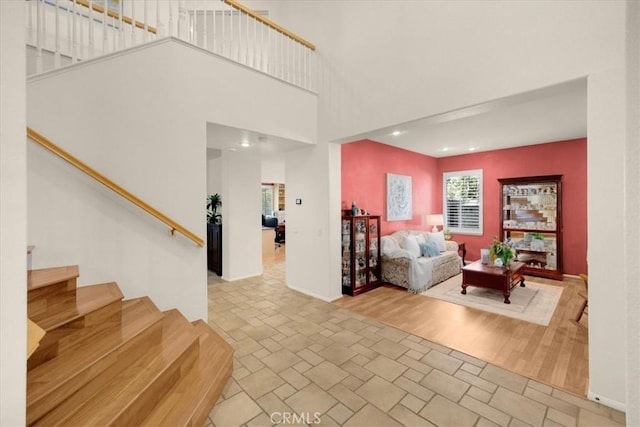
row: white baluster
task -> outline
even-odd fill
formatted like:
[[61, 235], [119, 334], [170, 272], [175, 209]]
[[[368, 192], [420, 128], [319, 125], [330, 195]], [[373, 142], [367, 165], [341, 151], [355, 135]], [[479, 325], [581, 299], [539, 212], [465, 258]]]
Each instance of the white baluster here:
[[77, 15], [77, 10], [76, 6], [77, 6], [76, 0], [74, 0], [73, 3], [72, 26], [72, 63], [76, 63], [78, 60], [78, 41], [77, 26], [78, 22]]
[[42, 36], [42, 40], [41, 38], [42, 45], [42, 49], [46, 51], [48, 48], [49, 39], [47, 29], [47, 10], [48, 10], [47, 6], [48, 6], [46, 2], [43, 2], [42, 13], [42, 32], [41, 30]]
[[190, 32], [191, 38], [190, 40], [192, 44], [197, 45], [198, 45], [197, 32], [197, 15], [196, 2], [192, 0], [192, 15], [191, 19]]
[[226, 35], [225, 32], [225, 11], [224, 6], [221, 11], [221, 25], [222, 29], [221, 36], [221, 54], [226, 57], [225, 52]]
[[185, 0], [179, 0], [178, 13], [178, 38], [183, 39], [186, 37], [185, 18], [186, 17]]
[[168, 35], [171, 36], [176, 36], [177, 34], [178, 33], [174, 31], [173, 8], [173, 2], [169, 0], [169, 12], [168, 31]]
[[37, 0], [36, 11], [36, 72], [40, 74], [43, 70], [42, 45], [42, 4], [41, 0]]
[[61, 65], [60, 48], [60, 33], [59, 10], [59, 0], [55, 0], [55, 37], [54, 60], [54, 67], [58, 69]]
[[208, 50], [208, 27], [207, 20], [208, 14], [207, 16], [208, 9], [206, 5], [206, 3], [203, 8], [203, 31], [202, 29], [203, 35], [203, 48], [207, 50]]
[[143, 42], [147, 42], [148, 40], [148, 33], [149, 35], [148, 28], [148, 0], [143, 0], [143, 13], [144, 29]]
[[235, 37], [233, 30], [234, 26], [234, 19], [233, 15], [234, 9], [230, 8], [226, 11], [228, 14], [228, 46], [229, 48], [227, 57], [231, 59], [233, 57]]
[[94, 56], [94, 52], [95, 36], [94, 31], [93, 4], [93, 0], [89, 0], [88, 21], [88, 43], [89, 53], [88, 55], [90, 58]]
[[131, 28], [131, 35], [130, 33], [131, 39], [131, 46], [136, 46], [136, 28], [135, 11], [135, 5], [136, 3], [132, 1], [131, 4], [131, 16], [132, 22], [130, 26]]
[[126, 39], [124, 29], [124, 24], [123, 20], [124, 12], [124, 8], [122, 0], [118, 1], [118, 45], [121, 50], [126, 48]]
[[71, 1], [67, 3], [67, 46], [68, 49], [67, 52], [70, 55], [72, 51], [73, 46], [72, 45], [72, 26], [71, 26], [73, 18], [72, 16], [73, 14], [73, 8], [71, 4], [70, 3], [75, 0], [71, 0]]
[[32, 1], [25, 2], [27, 9], [26, 17], [27, 21], [26, 24], [28, 36], [28, 43], [32, 45], [34, 44], [34, 37], [33, 12], [33, 8], [36, 7], [37, 9], [37, 4], [34, 6], [35, 3]]
[[160, 18], [160, 1], [156, 0], [156, 34], [154, 38], [156, 39], [162, 36], [164, 36], [164, 26], [161, 21]]

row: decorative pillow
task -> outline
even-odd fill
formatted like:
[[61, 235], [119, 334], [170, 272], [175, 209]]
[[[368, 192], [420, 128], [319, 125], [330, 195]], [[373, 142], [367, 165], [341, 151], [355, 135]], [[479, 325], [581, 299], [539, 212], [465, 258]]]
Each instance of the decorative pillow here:
[[401, 249], [398, 243], [397, 240], [392, 237], [388, 236], [382, 236], [381, 238], [382, 252], [383, 254], [388, 255], [394, 251]]
[[422, 234], [417, 234], [413, 235], [419, 245], [422, 243], [427, 243], [426, 239], [425, 238]]
[[426, 233], [428, 237], [428, 241], [434, 243], [440, 252], [442, 252], [446, 251], [446, 246], [444, 237], [443, 232], [429, 232], [427, 233]]
[[420, 243], [419, 246], [421, 250], [422, 255], [425, 257], [432, 257], [437, 256], [441, 253], [433, 242], [428, 242], [430, 243]]
[[421, 253], [420, 248], [414, 236], [404, 236], [401, 242], [401, 247], [417, 258], [421, 256]]

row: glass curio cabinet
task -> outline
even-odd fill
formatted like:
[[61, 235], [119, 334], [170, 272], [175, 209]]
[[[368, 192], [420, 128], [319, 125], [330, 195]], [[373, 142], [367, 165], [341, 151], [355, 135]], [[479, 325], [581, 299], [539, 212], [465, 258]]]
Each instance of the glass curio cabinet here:
[[342, 216], [342, 293], [347, 295], [354, 296], [377, 287], [381, 284], [380, 239], [380, 216], [369, 215], [361, 216]]
[[501, 239], [513, 248], [515, 252], [516, 260], [525, 263], [524, 273], [532, 275], [562, 280], [562, 254], [561, 175], [511, 178], [498, 179], [501, 186], [501, 212], [500, 231]]

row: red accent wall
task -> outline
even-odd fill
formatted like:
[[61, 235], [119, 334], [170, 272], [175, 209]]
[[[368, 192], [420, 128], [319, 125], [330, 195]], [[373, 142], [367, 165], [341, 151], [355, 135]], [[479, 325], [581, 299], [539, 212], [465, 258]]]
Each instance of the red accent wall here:
[[399, 229], [411, 228], [426, 229], [424, 216], [429, 213], [440, 213], [442, 209], [442, 174], [446, 172], [475, 169], [483, 169], [484, 193], [484, 236], [456, 235], [453, 240], [466, 242], [467, 258], [471, 260], [479, 259], [479, 250], [488, 246], [493, 236], [498, 235], [500, 220], [500, 199], [498, 178], [562, 174], [563, 246], [563, 269], [565, 273], [574, 274], [586, 272], [587, 230], [587, 139], [572, 140], [448, 157], [438, 159], [370, 141], [363, 141], [342, 145], [342, 192], [343, 208], [350, 208], [352, 199], [371, 213], [381, 213], [385, 220], [385, 177], [387, 172], [412, 176], [414, 217], [412, 221], [382, 222], [382, 234], [388, 234]]
[[[430, 213], [440, 213], [435, 211], [434, 205], [437, 199], [441, 197], [441, 192], [437, 185], [438, 176], [437, 159], [424, 155], [368, 140], [365, 140], [342, 145], [341, 151], [342, 161], [341, 171], [342, 175], [342, 209], [350, 209], [354, 199], [358, 207], [366, 209], [370, 214], [381, 216], [381, 232], [386, 235], [400, 229], [426, 229], [425, 216]], [[386, 221], [386, 173], [392, 173], [412, 176], [412, 199], [413, 219], [404, 221]]]

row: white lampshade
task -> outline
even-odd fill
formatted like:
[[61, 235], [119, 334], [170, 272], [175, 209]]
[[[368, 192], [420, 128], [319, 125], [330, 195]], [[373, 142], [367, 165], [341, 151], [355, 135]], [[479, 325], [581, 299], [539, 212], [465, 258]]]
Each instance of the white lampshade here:
[[426, 216], [426, 224], [428, 225], [432, 225], [432, 232], [437, 232], [439, 231], [437, 226], [439, 225], [443, 225], [444, 221], [443, 216], [443, 214], [430, 214]]

